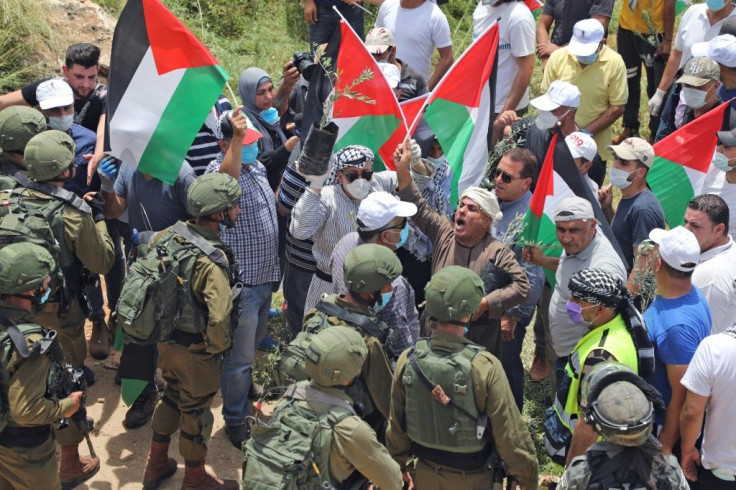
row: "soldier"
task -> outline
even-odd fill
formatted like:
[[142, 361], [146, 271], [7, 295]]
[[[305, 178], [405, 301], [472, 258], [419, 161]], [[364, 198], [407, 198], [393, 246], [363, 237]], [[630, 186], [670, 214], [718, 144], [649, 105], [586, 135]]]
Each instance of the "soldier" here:
[[[343, 326], [334, 326], [325, 329], [315, 335], [307, 347], [306, 368], [311, 380], [291, 385], [277, 407], [267, 427], [258, 426], [253, 429], [252, 436], [245, 446], [245, 460], [243, 474], [243, 488], [269, 488], [259, 486], [291, 477], [295, 479], [298, 488], [358, 488], [358, 480], [367, 479], [381, 489], [402, 489], [402, 477], [397, 464], [392, 460], [385, 447], [379, 443], [373, 430], [356, 415], [350, 398], [344, 391], [360, 373], [368, 353], [364, 340], [354, 329]], [[289, 440], [274, 437], [273, 432], [278, 429], [293, 432]], [[293, 463], [305, 461], [303, 454], [296, 454], [305, 447], [314, 466]], [[297, 435], [291, 427], [300, 427], [306, 434], [307, 440], [296, 442]], [[278, 459], [272, 458], [271, 448], [279, 455]], [[314, 427], [316, 434], [307, 432], [308, 427]], [[330, 429], [327, 435], [322, 430], [326, 425]], [[296, 469], [296, 475], [287, 473]]]
[[[70, 136], [59, 131], [49, 130], [34, 136], [26, 146], [24, 156], [28, 171], [28, 177], [16, 173], [15, 177], [24, 187], [0, 193], [0, 202], [20, 202], [27, 208], [43, 213], [59, 248], [58, 267], [63, 275], [63, 281], [56, 274], [52, 281], [48, 301], [35, 317], [40, 325], [57, 332], [65, 358], [72, 367], [84, 369], [86, 384], [91, 385], [95, 379], [94, 373], [83, 364], [88, 351], [84, 333], [85, 314], [83, 309], [86, 302], [80, 297], [85, 288], [84, 267], [95, 273], [104, 274], [111, 268], [114, 259], [113, 244], [106, 227], [102, 203], [91, 198], [86, 202], [63, 188], [64, 183], [73, 177], [75, 169], [72, 164], [74, 157], [74, 143]], [[74, 424], [69, 424], [67, 428], [56, 432], [57, 439], [62, 448], [60, 474], [62, 486], [72, 485], [89, 477], [99, 469], [99, 458], [93, 456], [80, 458], [77, 447], [84, 437]]]
[[657, 390], [640, 378], [626, 365], [610, 361], [597, 364], [583, 384], [582, 395], [587, 403], [585, 414], [586, 420], [603, 440], [594, 443], [585, 454], [574, 458], [563, 474], [558, 490], [577, 490], [619, 488], [689, 490], [688, 485], [675, 456], [671, 454], [664, 456], [660, 445], [652, 435], [654, 411], [665, 411], [665, 406]]
[[238, 204], [242, 191], [236, 180], [223, 173], [210, 173], [197, 178], [188, 189], [187, 198], [189, 211], [196, 219], [186, 223], [180, 222], [156, 235], [154, 242], [171, 253], [183, 244], [192, 244], [197, 260], [185, 260], [185, 270], [179, 272], [190, 289], [192, 304], [185, 304], [170, 340], [158, 344], [160, 358], [159, 365], [167, 382], [163, 397], [156, 406], [151, 423], [153, 434], [143, 480], [144, 488], [155, 488], [176, 471], [176, 460], [167, 457], [171, 434], [180, 429], [179, 450], [185, 461], [185, 474], [181, 489], [239, 489], [239, 484], [232, 480], [221, 480], [207, 473], [204, 466], [207, 453], [207, 444], [213, 426], [213, 417], [210, 407], [220, 385], [220, 366], [223, 353], [232, 347], [230, 334], [234, 303], [240, 299], [232, 293], [240, 277], [230, 249], [219, 239], [220, 230], [233, 226], [240, 211]]
[[537, 489], [538, 464], [535, 447], [517, 408], [507, 379], [500, 361], [481, 347], [466, 339], [464, 334], [484, 295], [483, 281], [472, 270], [458, 266], [448, 266], [435, 273], [425, 289], [426, 313], [434, 329], [430, 338], [421, 339], [414, 348], [404, 351], [397, 362], [391, 393], [391, 411], [386, 438], [388, 450], [404, 471], [409, 470], [416, 488], [452, 489], [463, 488], [474, 489], [491, 488], [494, 476], [490, 468], [495, 452], [508, 464], [508, 473], [518, 479], [525, 489]]
[[374, 244], [365, 244], [357, 247], [348, 254], [344, 263], [344, 281], [350, 292], [343, 295], [327, 295], [311, 310], [304, 317], [304, 332], [317, 331], [329, 325], [345, 325], [353, 327], [362, 334], [368, 350], [367, 362], [363, 366], [359, 380], [352, 386], [348, 388], [348, 393], [361, 407], [360, 411], [363, 418], [378, 434], [382, 433], [389, 412], [390, 396], [388, 388], [391, 382], [391, 367], [383, 345], [388, 334], [388, 327], [374, 316], [388, 303], [393, 291], [392, 281], [402, 273], [402, 266], [395, 253], [386, 247]]
[[[50, 276], [56, 265], [50, 253], [38, 245], [18, 243], [0, 249], [0, 350], [2, 369], [0, 373], [0, 440], [0, 488], [58, 490], [61, 486], [51, 424], [63, 417], [71, 417], [80, 407], [82, 392], [78, 391], [61, 400], [49, 397], [47, 384], [61, 366], [53, 362], [48, 355], [39, 354], [41, 343], [47, 332], [34, 321], [33, 313], [45, 300], [50, 289]], [[91, 472], [72, 485], [65, 484], [63, 488], [70, 488], [95, 474]]]
[[11, 178], [16, 172], [25, 170], [26, 166], [24, 162], [24, 150], [29, 140], [33, 137], [46, 129], [46, 122], [43, 114], [33, 108], [21, 106], [13, 106], [0, 111], [0, 150], [3, 150], [0, 154], [0, 189], [11, 189], [17, 186], [17, 182]]

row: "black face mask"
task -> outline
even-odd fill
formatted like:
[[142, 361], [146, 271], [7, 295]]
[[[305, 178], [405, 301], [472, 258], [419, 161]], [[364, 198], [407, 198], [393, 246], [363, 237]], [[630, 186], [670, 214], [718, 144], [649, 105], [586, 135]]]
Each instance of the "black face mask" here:
[[232, 220], [229, 214], [229, 209], [223, 212], [223, 220], [222, 222], [228, 230], [234, 227], [236, 223], [235, 220]]

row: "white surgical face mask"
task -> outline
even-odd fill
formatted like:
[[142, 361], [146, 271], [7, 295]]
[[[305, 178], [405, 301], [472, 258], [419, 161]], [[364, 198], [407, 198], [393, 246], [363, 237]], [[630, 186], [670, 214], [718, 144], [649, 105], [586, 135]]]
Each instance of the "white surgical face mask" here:
[[634, 172], [630, 173], [624, 170], [612, 167], [609, 173], [609, 178], [612, 185], [620, 189], [624, 189], [630, 186], [632, 182], [628, 180], [629, 176]]
[[712, 165], [722, 172], [728, 172], [732, 171], [735, 167], [730, 167], [729, 162], [735, 159], [729, 159], [722, 153], [716, 152], [712, 160]]
[[707, 91], [704, 91], [693, 88], [687, 87], [683, 87], [681, 93], [682, 98], [684, 103], [691, 108], [696, 109], [703, 107], [706, 103]]
[[550, 111], [541, 111], [538, 115], [536, 119], [535, 124], [540, 130], [548, 130], [552, 128], [556, 125], [559, 120], [560, 119]]
[[370, 182], [362, 178], [359, 178], [345, 186], [345, 190], [354, 198], [358, 200], [364, 199], [370, 192], [371, 186]]
[[51, 129], [59, 130], [64, 132], [68, 131], [71, 127], [73, 123], [73, 114], [62, 116], [50, 116], [48, 124]]

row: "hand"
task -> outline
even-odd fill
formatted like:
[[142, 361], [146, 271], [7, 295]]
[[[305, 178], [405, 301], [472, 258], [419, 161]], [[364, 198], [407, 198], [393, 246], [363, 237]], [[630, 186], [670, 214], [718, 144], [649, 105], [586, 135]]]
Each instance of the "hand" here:
[[114, 188], [114, 183], [118, 173], [118, 168], [117, 163], [120, 161], [114, 157], [108, 155], [104, 157], [97, 168], [97, 172], [101, 180], [101, 188], [103, 192], [113, 193]]
[[306, 0], [304, 10], [304, 17], [306, 22], [311, 25], [315, 25], [318, 21], [318, 10], [314, 0]]
[[410, 140], [407, 138], [404, 142], [398, 145], [395, 151], [393, 156], [395, 165], [397, 172], [400, 168], [404, 169], [408, 169], [412, 156], [412, 150]]
[[103, 221], [105, 218], [105, 201], [104, 197], [101, 193], [97, 192], [88, 192], [83, 197], [85, 201], [91, 208], [94, 221], [95, 222]]
[[477, 311], [472, 315], [471, 320], [475, 321], [481, 316], [488, 310], [488, 303], [486, 297], [483, 297], [481, 301], [480, 305]]
[[697, 448], [693, 448], [689, 451], [682, 450], [681, 466], [686, 478], [691, 481], [698, 481], [698, 469], [697, 467], [701, 465], [701, 455]]
[[603, 187], [598, 190], [598, 199], [600, 203], [602, 208], [612, 208], [612, 201], [613, 197], [612, 186], [611, 184]]
[[103, 152], [99, 154], [86, 154], [82, 156], [87, 162], [87, 186], [91, 185], [92, 179], [95, 174], [100, 163], [102, 159], [106, 156]]
[[653, 116], [659, 116], [661, 108], [663, 104], [666, 92], [658, 88], [655, 93], [652, 97], [647, 104], [648, 112]]
[[284, 64], [282, 71], [283, 79], [282, 84], [291, 87], [299, 80], [300, 74], [297, 68], [292, 64], [291, 60]]
[[322, 187], [323, 187], [325, 182], [330, 175], [332, 170], [332, 166], [331, 161], [328, 166], [327, 172], [321, 175], [316, 175], [306, 174], [301, 171], [299, 167], [299, 163], [297, 160], [295, 167], [297, 173], [307, 180], [310, 188], [316, 191], [321, 191]]
[[410, 141], [410, 145], [411, 157], [410, 164], [414, 164], [418, 162], [421, 158], [421, 149], [416, 140], [412, 139]]
[[69, 394], [68, 398], [74, 400], [74, 405], [66, 412], [63, 415], [65, 418], [70, 417], [76, 413], [80, 409], [81, 405], [81, 400], [84, 394], [80, 391]]
[[247, 126], [247, 120], [245, 115], [242, 110], [244, 106], [240, 105], [233, 112], [231, 119], [231, 124], [233, 131], [233, 140], [241, 142], [246, 134]]
[[663, 39], [660, 43], [656, 51], [655, 50], [654, 56], [658, 56], [665, 57], [669, 56], [671, 50], [671, 46], [672, 40]]
[[507, 315], [503, 315], [500, 323], [501, 327], [501, 331], [502, 341], [507, 342], [513, 340], [515, 336], [515, 329], [519, 319], [513, 316]]
[[507, 110], [500, 113], [496, 118], [493, 123], [494, 127], [498, 129], [502, 129], [515, 123], [521, 120], [514, 110]]
[[284, 145], [286, 149], [289, 153], [291, 153], [299, 142], [300, 138], [297, 136], [293, 136], [289, 138], [288, 138]]
[[409, 490], [413, 490], [414, 486], [413, 484], [413, 480], [410, 473], [409, 472], [406, 472], [402, 473], [402, 478], [406, 485], [404, 486]]
[[537, 266], [541, 266], [545, 256], [540, 248], [533, 246], [527, 246], [522, 249], [522, 257], [524, 261], [529, 262]]
[[545, 43], [541, 43], [537, 45], [536, 50], [537, 56], [540, 58], [548, 58], [553, 52], [557, 50], [560, 46], [550, 42]]

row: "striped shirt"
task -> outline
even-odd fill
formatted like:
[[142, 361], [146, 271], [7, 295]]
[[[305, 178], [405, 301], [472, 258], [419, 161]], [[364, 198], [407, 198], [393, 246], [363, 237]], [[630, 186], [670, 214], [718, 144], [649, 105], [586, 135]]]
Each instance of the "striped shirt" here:
[[[415, 306], [415, 297], [413, 289], [407, 279], [400, 275], [391, 283], [394, 288], [393, 294], [388, 303], [376, 316], [391, 329], [385, 344], [386, 352], [393, 363], [404, 350], [415, 345], [420, 333], [418, 313]], [[357, 232], [352, 232], [343, 237], [335, 247], [331, 256], [331, 271], [333, 279], [331, 293], [346, 294], [348, 289], [344, 282], [343, 269], [345, 258], [351, 250], [364, 243], [360, 238]]]
[[[289, 222], [292, 210], [303, 193], [307, 185], [307, 180], [297, 173], [293, 161], [285, 169], [282, 180], [280, 184], [277, 199], [277, 204], [279, 208], [289, 214]], [[312, 253], [313, 241], [309, 239], [300, 240], [293, 237], [287, 227], [285, 239], [287, 261], [293, 266], [305, 272], [314, 272], [315, 268], [315, 260]]]
[[221, 94], [208, 115], [189, 149], [185, 158], [195, 172], [197, 176], [204, 174], [210, 162], [217, 157], [221, 151], [214, 133], [217, 120], [220, 115], [224, 112], [233, 109], [225, 95]]
[[[221, 240], [231, 248], [239, 264], [243, 282], [250, 286], [280, 281], [280, 274], [278, 254], [278, 230], [275, 198], [266, 178], [266, 168], [257, 160], [253, 165], [244, 165], [240, 174], [239, 183], [243, 192], [239, 201], [240, 213], [234, 227], [221, 232]], [[219, 171], [224, 155], [220, 154], [207, 168], [207, 173]]]

